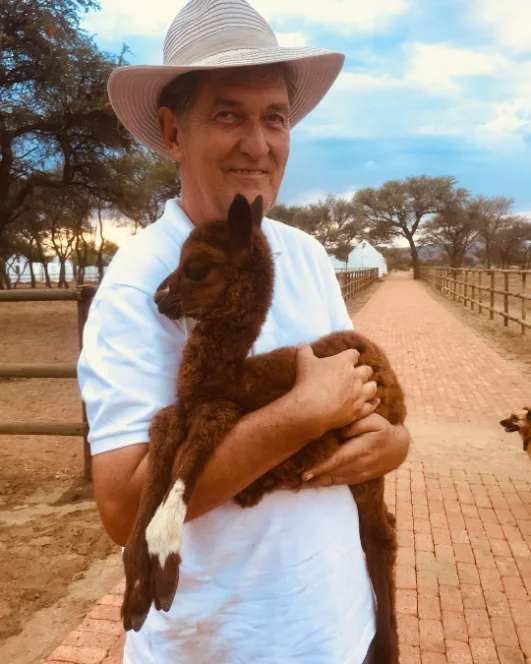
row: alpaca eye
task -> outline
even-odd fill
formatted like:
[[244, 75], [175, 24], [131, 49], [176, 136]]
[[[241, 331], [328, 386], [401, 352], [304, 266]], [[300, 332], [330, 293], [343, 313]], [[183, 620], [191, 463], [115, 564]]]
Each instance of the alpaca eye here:
[[190, 279], [194, 281], [200, 281], [204, 279], [208, 274], [210, 272], [211, 266], [206, 264], [191, 264], [186, 266], [183, 270], [185, 276]]

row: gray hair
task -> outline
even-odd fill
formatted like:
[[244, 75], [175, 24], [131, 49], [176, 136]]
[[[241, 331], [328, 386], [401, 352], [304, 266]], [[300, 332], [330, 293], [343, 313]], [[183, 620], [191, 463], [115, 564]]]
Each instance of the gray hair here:
[[[168, 107], [178, 120], [184, 120], [188, 112], [196, 98], [202, 85], [215, 73], [226, 70], [195, 70], [176, 77], [165, 86], [159, 95], [157, 108]], [[291, 69], [287, 63], [274, 63], [270, 64], [242, 67], [241, 70], [264, 73], [280, 73], [285, 76], [289, 102], [293, 100], [295, 89], [295, 83]]]

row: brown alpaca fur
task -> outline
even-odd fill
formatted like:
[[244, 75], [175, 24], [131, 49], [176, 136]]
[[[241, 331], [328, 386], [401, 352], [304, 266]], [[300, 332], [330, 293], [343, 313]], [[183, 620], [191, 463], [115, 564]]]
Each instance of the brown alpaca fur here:
[[[272, 300], [274, 267], [268, 242], [260, 229], [262, 214], [260, 197], [251, 207], [242, 196], [237, 196], [229, 209], [228, 221], [209, 222], [193, 230], [182, 249], [179, 266], [161, 285], [155, 297], [160, 312], [173, 319], [191, 317], [198, 321], [185, 348], [178, 378], [179, 405], [168, 407], [156, 415], [150, 431], [150, 466], [135, 526], [125, 548], [126, 589], [122, 611], [125, 629], [140, 629], [152, 602], [156, 609], [170, 610], [178, 584], [180, 538], [185, 509], [198, 477], [219, 443], [245, 413], [261, 408], [291, 390], [296, 380], [296, 347], [283, 347], [266, 354], [248, 357], [249, 352], [258, 337]], [[380, 478], [350, 487], [358, 506], [361, 540], [377, 601], [377, 633], [374, 645], [377, 664], [394, 664], [398, 662], [398, 645], [395, 612], [394, 566], [396, 550], [395, 521], [384, 503], [384, 479]], [[357, 349], [360, 354], [358, 365], [371, 365], [381, 401], [376, 411], [393, 424], [403, 423], [406, 413], [403, 392], [385, 354], [374, 343], [353, 331], [329, 334], [311, 344], [316, 357], [331, 356], [348, 349]], [[336, 432], [330, 432], [257, 480], [234, 498], [241, 506], [248, 507], [257, 504], [265, 493], [287, 487], [297, 490], [303, 485], [301, 473], [331, 455], [340, 445]], [[173, 469], [172, 464], [177, 448], [185, 441], [183, 451]], [[153, 536], [158, 530], [167, 539], [162, 543]], [[174, 546], [166, 546], [172, 530]]]
[[510, 417], [500, 421], [500, 425], [504, 427], [506, 432], [519, 432], [523, 442], [523, 450], [527, 452], [531, 461], [531, 407], [525, 407], [511, 413]]

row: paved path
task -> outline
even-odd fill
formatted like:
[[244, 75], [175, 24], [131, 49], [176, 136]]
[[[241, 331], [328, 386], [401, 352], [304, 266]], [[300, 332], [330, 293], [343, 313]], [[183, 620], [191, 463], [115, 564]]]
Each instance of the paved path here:
[[[415, 441], [408, 461], [387, 479], [388, 504], [396, 509], [399, 541], [397, 573], [397, 595], [402, 664], [531, 664], [531, 466], [516, 434], [505, 434], [497, 422], [514, 408], [531, 402], [531, 382], [520, 368], [499, 356], [491, 347], [432, 298], [427, 287], [400, 275], [389, 278], [355, 317], [356, 328], [381, 344], [388, 354], [406, 390], [409, 412], [408, 424]], [[98, 603], [81, 625], [50, 656], [47, 661], [80, 664], [120, 664], [123, 639], [119, 620], [122, 586], [118, 587]]]

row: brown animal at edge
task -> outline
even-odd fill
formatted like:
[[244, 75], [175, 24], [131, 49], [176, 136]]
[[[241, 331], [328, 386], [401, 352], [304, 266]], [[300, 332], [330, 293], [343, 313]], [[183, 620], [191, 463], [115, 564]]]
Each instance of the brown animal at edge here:
[[[153, 602], [155, 609], [169, 611], [178, 585], [182, 529], [187, 505], [198, 477], [218, 444], [244, 414], [262, 407], [288, 392], [294, 385], [296, 377], [296, 347], [284, 347], [265, 354], [247, 357], [258, 336], [271, 304], [274, 281], [274, 266], [268, 242], [261, 229], [262, 202], [260, 197], [250, 206], [244, 197], [236, 196], [230, 208], [227, 220], [208, 223], [193, 230], [183, 246], [178, 267], [160, 286], [155, 298], [161, 313], [173, 319], [189, 317], [198, 321], [185, 347], [178, 377], [179, 405], [166, 407], [155, 416], [150, 431], [150, 464], [137, 518], [124, 552], [126, 583], [122, 614], [125, 629], [140, 629]], [[377, 632], [374, 644], [376, 664], [398, 664], [398, 642], [395, 609], [394, 565], [396, 554], [395, 520], [384, 503], [384, 478], [380, 478], [350, 487], [358, 506], [361, 540], [377, 601]], [[381, 402], [376, 411], [393, 424], [403, 423], [406, 413], [403, 392], [385, 354], [372, 342], [354, 331], [330, 333], [311, 344], [316, 357], [330, 356], [349, 349], [356, 349], [360, 354], [358, 364], [372, 367]], [[303, 486], [302, 473], [337, 450], [340, 443], [335, 432], [329, 432], [260, 478], [234, 498], [244, 508], [258, 503], [265, 493], [287, 487], [297, 490]], [[172, 468], [177, 449], [182, 443], [184, 448]]]
[[501, 426], [503, 426], [506, 432], [514, 432], [518, 431], [523, 441], [523, 450], [526, 451], [531, 461], [531, 407], [524, 407], [524, 408], [513, 411], [509, 417], [499, 422]]

